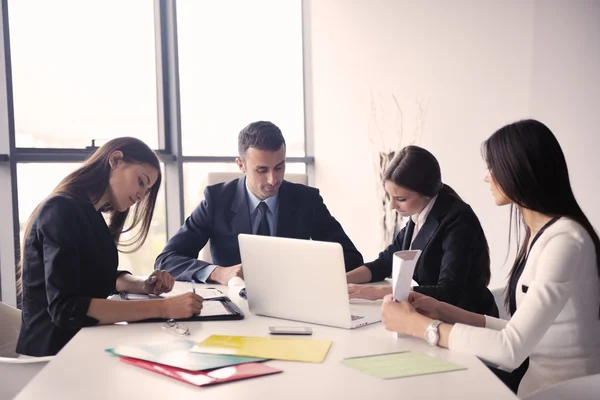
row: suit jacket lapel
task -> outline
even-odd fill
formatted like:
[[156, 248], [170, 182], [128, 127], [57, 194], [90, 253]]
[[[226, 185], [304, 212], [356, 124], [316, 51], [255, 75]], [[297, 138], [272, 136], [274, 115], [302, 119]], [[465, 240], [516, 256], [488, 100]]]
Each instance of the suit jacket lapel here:
[[279, 199], [276, 236], [279, 237], [288, 237], [293, 238], [294, 226], [297, 209], [294, 200], [293, 193], [290, 193], [292, 187], [288, 182], [284, 180], [281, 185], [279, 192]]
[[435, 233], [439, 225], [438, 220], [433, 218], [430, 214], [426, 221], [420, 229], [412, 244], [412, 250], [423, 250], [427, 245]]
[[425, 222], [417, 234], [412, 244], [412, 249], [417, 250], [417, 249], [422, 250], [426, 247], [436, 232], [440, 224], [440, 220], [445, 216], [453, 200], [448, 195], [440, 194], [438, 197]]
[[232, 215], [231, 223], [232, 231], [237, 234], [242, 233], [253, 234], [252, 229], [250, 215], [248, 208], [248, 203], [245, 182], [245, 177], [240, 179], [239, 178], [237, 189], [231, 205], [231, 217]]

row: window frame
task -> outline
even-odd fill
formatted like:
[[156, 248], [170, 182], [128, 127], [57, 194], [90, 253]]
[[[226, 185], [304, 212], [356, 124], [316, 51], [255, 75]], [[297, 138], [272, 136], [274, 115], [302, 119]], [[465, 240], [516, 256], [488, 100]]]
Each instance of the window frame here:
[[[17, 183], [18, 177], [16, 172], [18, 163], [58, 163], [81, 162], [88, 158], [97, 148], [93, 142], [85, 148], [39, 148], [15, 147], [15, 135], [8, 7], [8, 1], [2, 1], [1, 6], [0, 53], [3, 58], [0, 68], [0, 148], [0, 184], [11, 189], [0, 193], [0, 209], [9, 210], [3, 218], [7, 223], [0, 227], [0, 300], [10, 305], [17, 306], [16, 283], [16, 268], [20, 255], [20, 228]], [[158, 134], [158, 141], [160, 149], [156, 150], [165, 168], [165, 175], [163, 180], [165, 195], [167, 240], [173, 236], [184, 222], [184, 208], [183, 163], [201, 163], [234, 162], [237, 155], [225, 156], [183, 156], [182, 151], [182, 141], [180, 107], [176, 0], [154, 0]], [[304, 24], [307, 5], [302, 1], [301, 9], [302, 27], [302, 52], [304, 120], [304, 148], [306, 157], [288, 157], [287, 162], [304, 163], [311, 183], [314, 177], [314, 156], [312, 156], [312, 139], [308, 134], [306, 99], [306, 68], [307, 64], [306, 43], [307, 39]]]

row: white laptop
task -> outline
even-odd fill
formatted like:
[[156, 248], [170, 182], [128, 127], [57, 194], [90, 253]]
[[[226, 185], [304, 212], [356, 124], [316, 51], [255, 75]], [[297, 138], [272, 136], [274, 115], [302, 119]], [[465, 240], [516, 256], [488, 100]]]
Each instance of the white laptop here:
[[253, 314], [350, 329], [381, 321], [380, 306], [376, 304], [351, 305], [349, 300], [342, 247], [337, 243], [244, 234], [240, 234], [238, 238], [249, 309]]

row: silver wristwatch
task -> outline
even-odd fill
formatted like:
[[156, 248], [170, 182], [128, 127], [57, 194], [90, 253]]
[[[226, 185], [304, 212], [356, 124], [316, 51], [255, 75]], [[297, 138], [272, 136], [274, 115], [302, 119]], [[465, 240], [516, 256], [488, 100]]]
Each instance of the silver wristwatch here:
[[429, 326], [427, 328], [425, 334], [425, 338], [428, 343], [433, 346], [435, 346], [438, 344], [440, 336], [439, 333], [439, 325], [443, 322], [439, 320], [433, 320]]

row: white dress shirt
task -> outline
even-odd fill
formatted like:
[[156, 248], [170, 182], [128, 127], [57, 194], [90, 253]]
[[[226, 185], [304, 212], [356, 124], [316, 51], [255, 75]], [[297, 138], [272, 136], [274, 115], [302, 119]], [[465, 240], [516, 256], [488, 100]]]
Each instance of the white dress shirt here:
[[419, 231], [425, 222], [438, 196], [437, 195], [432, 198], [420, 213], [414, 214], [410, 217], [415, 225], [412, 236], [411, 241], [411, 246], [417, 235]]
[[515, 369], [529, 356], [531, 361], [519, 388], [518, 396], [523, 396], [535, 390], [569, 379], [600, 373], [600, 280], [598, 274], [595, 248], [591, 238], [585, 229], [573, 220], [563, 217], [547, 228], [532, 247], [522, 274], [517, 283], [516, 298], [517, 310], [509, 321], [486, 316], [484, 329], [456, 323], [449, 336], [449, 349], [473, 354], [485, 361], [508, 371]]

